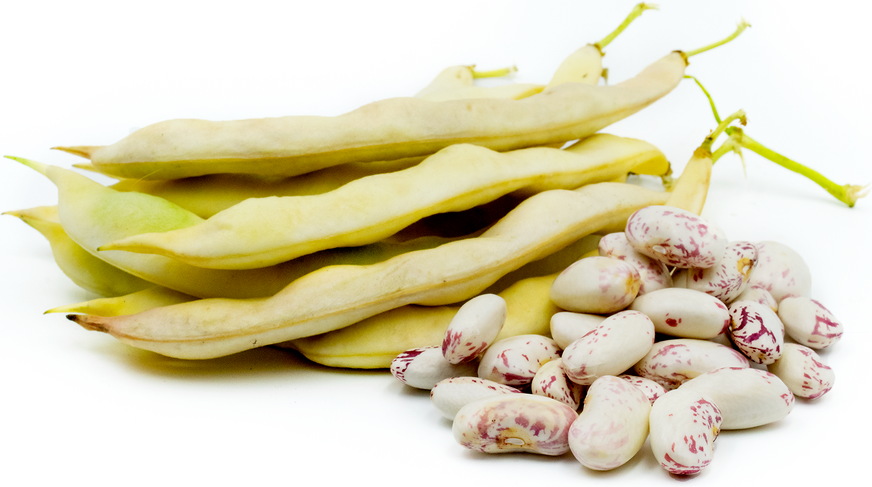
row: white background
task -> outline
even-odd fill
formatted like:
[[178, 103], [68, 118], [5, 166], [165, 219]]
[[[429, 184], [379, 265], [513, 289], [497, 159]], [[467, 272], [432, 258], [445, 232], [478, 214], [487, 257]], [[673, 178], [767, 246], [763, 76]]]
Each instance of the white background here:
[[[377, 480], [386, 485], [513, 483], [628, 485], [672, 485], [678, 482], [659, 467], [646, 446], [628, 465], [607, 474], [587, 471], [570, 455], [554, 458], [525, 455], [484, 456], [460, 448], [425, 393], [405, 388], [385, 371], [329, 370], [282, 350], [264, 349], [204, 362], [180, 361], [133, 349], [104, 334], [87, 332], [58, 315], [42, 316], [45, 309], [96, 297], [77, 288], [58, 270], [42, 237], [17, 219], [0, 217], [0, 485], [46, 485], [86, 481], [91, 485], [218, 485], [250, 483], [329, 485]], [[517, 64], [516, 82], [546, 82], [566, 54], [611, 32], [634, 5], [634, 1], [480, 2], [323, 1], [319, 2], [81, 2], [4, 2], [0, 10], [0, 152], [67, 167], [81, 159], [48, 149], [55, 145], [112, 144], [134, 128], [170, 118], [232, 119], [290, 115], [337, 115], [377, 99], [414, 94], [445, 66], [476, 63], [482, 70]], [[688, 72], [704, 80], [723, 116], [741, 107], [748, 111], [748, 134], [772, 148], [816, 168], [840, 183], [872, 183], [868, 145], [870, 102], [868, 20], [872, 11], [867, 2], [702, 2], [666, 0], [658, 12], [647, 12], [605, 51], [611, 81], [619, 82], [674, 49], [691, 50], [727, 35], [743, 15], [754, 25], [733, 43], [692, 59]], [[786, 420], [762, 428], [721, 434], [712, 466], [690, 482], [721, 485], [842, 481], [867, 472], [870, 434], [868, 364], [870, 346], [869, 281], [870, 197], [850, 210], [815, 185], [747, 152], [747, 179], [737, 156], [726, 156], [716, 166], [704, 215], [721, 225], [731, 239], [778, 240], [802, 253], [814, 275], [813, 293], [845, 323], [845, 339], [822, 355], [838, 375], [834, 390], [818, 401], [800, 401]], [[678, 171], [715, 123], [700, 89], [687, 80], [666, 98], [607, 131], [648, 140], [662, 148]], [[0, 211], [56, 203], [55, 189], [42, 176], [12, 161], [0, 162]]]

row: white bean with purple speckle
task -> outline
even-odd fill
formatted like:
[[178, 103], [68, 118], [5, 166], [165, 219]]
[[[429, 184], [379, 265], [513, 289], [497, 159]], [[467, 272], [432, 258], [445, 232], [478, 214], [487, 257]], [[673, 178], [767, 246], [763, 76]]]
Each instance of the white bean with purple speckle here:
[[560, 349], [552, 339], [541, 335], [519, 335], [496, 341], [485, 353], [482, 357], [478, 368], [478, 377], [513, 386], [523, 386], [531, 383], [539, 368], [548, 361], [560, 358]]
[[625, 380], [641, 390], [646, 396], [652, 405], [656, 400], [667, 392], [665, 388], [659, 384], [649, 379], [642, 377], [631, 375], [619, 375], [618, 378]]
[[640, 287], [638, 293], [640, 295], [660, 289], [672, 287], [672, 278], [665, 264], [642, 254], [636, 251], [629, 243], [624, 232], [618, 232], [603, 236], [598, 245], [598, 251], [600, 256], [615, 258], [629, 263], [637, 269], [640, 275]]
[[561, 349], [565, 349], [569, 344], [583, 336], [598, 326], [607, 317], [599, 315], [570, 312], [559, 312], [552, 315], [550, 322], [550, 329], [552, 337]]
[[430, 394], [431, 401], [444, 417], [453, 420], [460, 409], [467, 404], [476, 400], [497, 395], [521, 393], [521, 391], [515, 388], [477, 377], [454, 377], [440, 381], [431, 389]]
[[824, 349], [830, 347], [841, 339], [844, 331], [841, 322], [825, 307], [818, 301], [805, 297], [790, 297], [782, 300], [779, 304], [778, 315], [784, 325], [787, 335], [805, 346], [816, 349]]
[[568, 380], [563, 368], [562, 359], [558, 358], [550, 361], [544, 364], [535, 375], [531, 384], [531, 392], [534, 394], [552, 398], [561, 402], [577, 410], [581, 402], [581, 398], [584, 392], [584, 387]]
[[684, 383], [678, 390], [695, 390], [709, 397], [719, 408], [723, 417], [722, 429], [729, 430], [752, 428], [780, 420], [789, 414], [795, 403], [794, 395], [780, 378], [769, 372], [751, 368], [736, 368], [728, 367], [706, 373]]
[[680, 268], [707, 268], [715, 266], [723, 256], [727, 241], [725, 233], [716, 225], [711, 223], [691, 212], [678, 208], [666, 206], [648, 206], [633, 213], [628, 220], [625, 231], [628, 240], [635, 250], [643, 254], [668, 265]]
[[459, 411], [454, 419], [452, 431], [457, 442], [468, 449], [486, 453], [528, 452], [552, 456], [561, 455], [569, 451], [568, 438], [569, 428], [578, 416], [575, 410], [560, 402], [550, 398], [528, 394], [508, 394], [481, 399], [470, 403]]
[[634, 370], [639, 376], [649, 379], [669, 390], [677, 389], [681, 384], [702, 374], [724, 367], [736, 367], [745, 368], [749, 367], [748, 359], [732, 348], [705, 340], [687, 339], [675, 339], [656, 342], [647, 355], [634, 365]]
[[736, 301], [729, 305], [730, 314], [732, 319], [729, 331], [732, 341], [739, 350], [754, 363], [763, 364], [771, 364], [780, 357], [785, 333], [784, 326], [778, 316], [768, 307], [757, 302], [749, 301]]
[[811, 289], [811, 273], [806, 263], [798, 253], [786, 245], [771, 241], [755, 242], [758, 253], [758, 260], [751, 274], [748, 286], [753, 287], [760, 287], [766, 289], [779, 304], [786, 297], [808, 296]]
[[735, 301], [755, 301], [768, 307], [777, 313], [778, 309], [778, 303], [771, 294], [765, 288], [746, 286], [743, 292], [727, 304], [730, 304]]
[[629, 309], [641, 312], [651, 318], [657, 332], [677, 337], [706, 339], [715, 337], [729, 328], [730, 322], [730, 315], [726, 305], [718, 299], [705, 293], [688, 289], [670, 288], [655, 291], [639, 297], [633, 302]]
[[564, 370], [571, 381], [583, 385], [590, 385], [600, 376], [621, 374], [646, 355], [653, 345], [655, 336], [654, 325], [648, 317], [636, 311], [622, 311], [606, 319], [596, 328], [567, 347], [563, 353]]
[[743, 241], [729, 242], [725, 249], [723, 257], [717, 265], [709, 268], [690, 268], [683, 271], [686, 275], [685, 287], [706, 293], [724, 302], [728, 302], [734, 299], [745, 289], [750, 277], [751, 272], [757, 260], [757, 249], [752, 243]]
[[552, 284], [550, 291], [550, 298], [556, 305], [565, 310], [583, 313], [611, 313], [624, 309], [636, 298], [641, 280], [638, 270], [629, 263], [608, 257], [592, 256], [580, 260], [572, 264], [559, 274]]
[[501, 330], [506, 319], [507, 309], [505, 299], [495, 294], [484, 294], [475, 297], [463, 304], [452, 319], [445, 333], [442, 345], [442, 354], [448, 362], [454, 364], [468, 362], [477, 358], [491, 345]]
[[815, 399], [827, 393], [832, 389], [835, 379], [834, 371], [823, 363], [819, 355], [810, 348], [799, 344], [785, 343], [782, 355], [776, 362], [768, 366], [768, 370], [780, 378], [787, 386], [795, 396], [810, 399]]
[[596, 470], [609, 470], [619, 467], [631, 459], [640, 450], [648, 435], [648, 418], [651, 407], [647, 396], [638, 388], [628, 382], [613, 376], [602, 376], [589, 387], [582, 412], [571, 426], [569, 433], [569, 446], [575, 458], [586, 467]]
[[717, 403], [705, 394], [691, 389], [677, 389], [667, 393], [653, 404], [649, 418], [650, 436], [650, 443], [653, 454], [662, 467], [672, 474], [681, 475], [691, 475], [699, 473], [712, 462], [714, 451], [714, 443], [720, 433], [723, 417]]
[[473, 376], [476, 372], [476, 366], [472, 364], [461, 364], [457, 365], [448, 363], [444, 358], [441, 351], [441, 347], [436, 346], [413, 348], [396, 356], [391, 363], [390, 371], [398, 380], [411, 387], [428, 390], [432, 389], [438, 382], [451, 377], [466, 376]]

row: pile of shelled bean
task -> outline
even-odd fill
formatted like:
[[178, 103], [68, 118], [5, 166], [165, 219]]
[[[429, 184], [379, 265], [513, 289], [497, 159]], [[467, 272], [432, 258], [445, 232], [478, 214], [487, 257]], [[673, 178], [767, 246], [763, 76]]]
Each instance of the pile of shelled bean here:
[[628, 220], [625, 231], [602, 236], [596, 252], [570, 265], [552, 281], [549, 298], [563, 310], [551, 316], [550, 336], [528, 334], [495, 341], [506, 319], [506, 301], [494, 294], [483, 294], [464, 303], [447, 327], [442, 346], [417, 348], [398, 355], [392, 364], [391, 373], [410, 386], [431, 390], [432, 402], [446, 418], [452, 419], [454, 438], [467, 449], [491, 453], [524, 451], [557, 456], [571, 451], [586, 468], [609, 471], [626, 463], [640, 450], [649, 435], [652, 452], [663, 468], [676, 475], [697, 474], [711, 462], [719, 430], [752, 428], [783, 419], [795, 405], [794, 396], [812, 399], [826, 394], [833, 386], [834, 374], [813, 349], [825, 349], [842, 338], [843, 326], [822, 304], [808, 297], [812, 275], [802, 258], [786, 245], [774, 242], [728, 241], [722, 229], [690, 212], [672, 206], [649, 206], [636, 211]]

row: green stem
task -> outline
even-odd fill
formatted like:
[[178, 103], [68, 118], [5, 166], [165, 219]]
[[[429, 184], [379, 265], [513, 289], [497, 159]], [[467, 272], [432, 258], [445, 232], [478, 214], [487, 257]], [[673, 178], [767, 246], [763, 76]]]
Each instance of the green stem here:
[[703, 92], [708, 99], [714, 115], [714, 117], [719, 124], [722, 122], [715, 105], [714, 101], [709, 93], [702, 84], [696, 77], [689, 75], [685, 75], [684, 78], [689, 79], [693, 79]]
[[515, 66], [499, 69], [488, 71], [475, 71], [473, 65], [472, 74], [474, 79], [496, 77], [500, 77], [508, 75], [517, 71], [517, 69]]
[[630, 14], [626, 18], [614, 31], [598, 42], [593, 45], [602, 53], [603, 49], [628, 27], [628, 26], [646, 10], [651, 9], [658, 9], [658, 6], [654, 4], [650, 4], [640, 3], [634, 7]]
[[729, 126], [733, 121], [738, 120], [744, 125], [746, 121], [745, 113], [742, 109], [732, 114], [722, 121], [719, 124], [716, 128], [705, 140], [700, 147], [710, 152], [714, 141], [722, 133], [730, 128]]
[[840, 185], [833, 182], [818, 172], [769, 149], [747, 135], [738, 127], [730, 127], [727, 132], [731, 137], [736, 134], [738, 144], [783, 167], [806, 177], [820, 186], [837, 199], [852, 208], [858, 199], [864, 197], [869, 193], [868, 186], [848, 185]]
[[714, 43], [695, 50], [690, 51], [686, 51], [685, 55], [689, 58], [696, 55], [718, 47], [731, 41], [737, 37], [748, 27], [751, 25], [743, 19], [738, 25], [736, 31], [732, 34], [726, 38]]
[[[711, 159], [713, 164], [724, 155], [730, 152], [736, 152], [742, 158], [741, 147], [738, 143], [737, 138], [731, 135], [729, 139], [722, 144], [719, 148], [712, 153]], [[734, 132], [728, 128], [727, 132]]]

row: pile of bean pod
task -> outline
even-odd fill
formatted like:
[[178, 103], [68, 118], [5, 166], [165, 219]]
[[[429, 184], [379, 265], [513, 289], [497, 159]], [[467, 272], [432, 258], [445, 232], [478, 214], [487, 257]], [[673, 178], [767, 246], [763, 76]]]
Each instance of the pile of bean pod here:
[[528, 452], [556, 456], [570, 452], [586, 467], [595, 470], [617, 469], [636, 455], [649, 437], [653, 454], [662, 467], [674, 475], [695, 475], [711, 463], [719, 431], [758, 427], [785, 418], [795, 405], [795, 396], [814, 400], [832, 389], [835, 375], [815, 351], [834, 345], [842, 336], [843, 326], [823, 304], [810, 298], [811, 274], [803, 259], [788, 246], [775, 242], [729, 241], [720, 227], [686, 210], [668, 206], [649, 206], [632, 213], [623, 232], [602, 236], [597, 251], [568, 266], [553, 282], [549, 297], [561, 310], [551, 318], [551, 336], [521, 335], [495, 341], [507, 314], [505, 300], [487, 293], [467, 301], [450, 322], [441, 347], [420, 347], [398, 355], [392, 363], [391, 373], [408, 386], [429, 390], [433, 405], [453, 423], [453, 437], [464, 447], [485, 453]]

